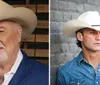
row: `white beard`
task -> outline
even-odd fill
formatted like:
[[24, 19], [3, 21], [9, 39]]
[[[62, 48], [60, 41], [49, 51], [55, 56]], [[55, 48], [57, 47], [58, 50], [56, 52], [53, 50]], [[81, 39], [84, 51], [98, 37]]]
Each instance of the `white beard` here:
[[5, 49], [0, 49], [0, 63], [7, 60], [8, 58], [7, 53], [3, 50]]

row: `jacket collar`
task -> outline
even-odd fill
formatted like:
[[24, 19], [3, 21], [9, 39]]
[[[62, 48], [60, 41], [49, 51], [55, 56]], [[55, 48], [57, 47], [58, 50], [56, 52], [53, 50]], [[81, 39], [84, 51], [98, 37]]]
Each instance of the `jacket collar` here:
[[23, 81], [27, 76], [29, 72], [30, 71], [31, 71], [32, 66], [30, 65], [29, 67], [28, 63], [29, 65], [28, 61], [29, 59], [27, 55], [22, 51], [23, 57], [23, 59], [18, 68], [15, 74], [9, 84], [10, 85], [21, 85], [21, 81], [22, 83]]

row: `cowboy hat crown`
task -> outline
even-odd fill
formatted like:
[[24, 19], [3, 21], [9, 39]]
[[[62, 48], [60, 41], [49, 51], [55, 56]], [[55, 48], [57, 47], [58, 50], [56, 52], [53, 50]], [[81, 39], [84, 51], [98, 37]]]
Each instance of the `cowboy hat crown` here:
[[77, 35], [75, 34], [77, 30], [81, 29], [86, 27], [89, 28], [97, 30], [100, 30], [100, 16], [98, 12], [96, 11], [88, 11], [84, 13], [79, 16], [78, 19], [74, 19], [69, 21], [64, 24], [64, 34], [65, 34], [69, 37], [74, 37]]
[[37, 18], [34, 12], [31, 10], [27, 8], [23, 7], [14, 7], [1, 0], [0, 1], [0, 21], [7, 20], [13, 21], [21, 25], [23, 30], [22, 37], [22, 39], [24, 39], [30, 34], [33, 32], [36, 26], [37, 22]]

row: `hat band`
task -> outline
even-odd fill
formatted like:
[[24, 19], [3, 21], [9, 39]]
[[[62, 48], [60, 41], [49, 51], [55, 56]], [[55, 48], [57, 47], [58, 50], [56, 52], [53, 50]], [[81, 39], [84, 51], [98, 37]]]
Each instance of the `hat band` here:
[[91, 25], [94, 26], [100, 26], [100, 25]]

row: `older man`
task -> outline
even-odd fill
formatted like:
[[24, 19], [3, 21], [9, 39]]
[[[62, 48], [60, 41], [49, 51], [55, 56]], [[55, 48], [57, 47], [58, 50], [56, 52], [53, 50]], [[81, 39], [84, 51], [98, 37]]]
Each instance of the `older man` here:
[[96, 11], [89, 11], [87, 12], [86, 12], [80, 15], [78, 19], [67, 21], [69, 22], [65, 23], [64, 33], [68, 36], [71, 37], [76, 37], [78, 41], [77, 45], [81, 48], [82, 48], [82, 52], [80, 52], [80, 54], [71, 61], [62, 66], [58, 69], [57, 76], [57, 85], [100, 85], [100, 16], [98, 12]]
[[0, 85], [48, 85], [48, 70], [47, 66], [43, 64], [30, 59], [28, 57], [20, 48], [20, 44], [21, 40], [25, 39], [26, 37], [27, 36], [33, 31], [36, 26], [37, 20], [36, 16], [33, 11], [30, 10], [26, 8], [20, 7], [14, 8], [10, 5], [6, 3], [1, 0], [0, 1]]

